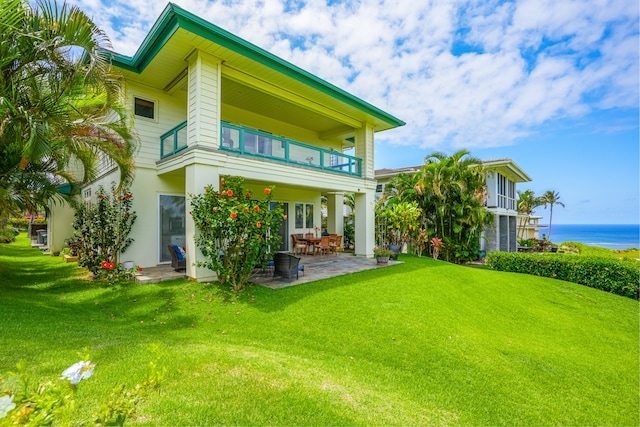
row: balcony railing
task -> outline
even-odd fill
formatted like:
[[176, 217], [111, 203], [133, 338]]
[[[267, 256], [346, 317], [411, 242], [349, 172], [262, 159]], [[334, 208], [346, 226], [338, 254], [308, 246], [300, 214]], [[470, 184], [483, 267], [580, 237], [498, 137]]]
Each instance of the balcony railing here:
[[161, 159], [176, 153], [186, 148], [187, 146], [187, 122], [186, 120], [164, 134], [160, 138], [160, 143]]
[[498, 207], [501, 208], [512, 210], [516, 210], [516, 200], [513, 198], [511, 198], [501, 194], [498, 194]]
[[259, 157], [295, 165], [309, 167], [320, 170], [361, 177], [362, 159], [344, 154], [339, 152], [301, 143], [254, 129], [223, 122], [221, 133], [221, 149], [225, 151], [234, 152], [253, 157]]
[[[222, 122], [221, 131], [221, 150], [249, 156], [273, 160], [289, 164], [314, 168], [315, 169], [353, 176], [361, 177], [362, 160], [356, 157], [291, 140], [254, 129]], [[187, 121], [184, 121], [160, 137], [161, 159], [179, 152], [187, 147]]]

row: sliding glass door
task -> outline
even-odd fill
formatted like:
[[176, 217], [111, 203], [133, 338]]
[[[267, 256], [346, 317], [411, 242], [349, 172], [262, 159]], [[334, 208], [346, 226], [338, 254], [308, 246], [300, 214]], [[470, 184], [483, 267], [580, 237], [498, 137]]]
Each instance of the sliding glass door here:
[[171, 262], [171, 256], [167, 247], [170, 244], [175, 244], [181, 247], [185, 246], [186, 242], [185, 233], [185, 196], [160, 195], [159, 201], [160, 223], [160, 228], [159, 232], [160, 241], [159, 262]]

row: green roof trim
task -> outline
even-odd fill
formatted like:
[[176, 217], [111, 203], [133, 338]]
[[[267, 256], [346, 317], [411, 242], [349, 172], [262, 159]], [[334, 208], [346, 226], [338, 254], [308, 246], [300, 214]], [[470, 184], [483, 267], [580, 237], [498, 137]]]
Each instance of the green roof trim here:
[[357, 108], [378, 119], [385, 122], [394, 127], [404, 126], [405, 122], [387, 113], [359, 98], [249, 42], [181, 8], [173, 3], [169, 3], [153, 26], [136, 53], [133, 57], [113, 53], [109, 53], [114, 66], [133, 72], [141, 73], [153, 59], [177, 30], [181, 28], [253, 60], [347, 104]]

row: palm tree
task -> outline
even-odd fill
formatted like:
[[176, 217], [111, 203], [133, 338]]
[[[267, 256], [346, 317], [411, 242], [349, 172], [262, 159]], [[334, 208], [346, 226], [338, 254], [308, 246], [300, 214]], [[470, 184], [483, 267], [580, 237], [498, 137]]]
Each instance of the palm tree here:
[[550, 207], [549, 230], [548, 235], [548, 239], [551, 240], [551, 230], [552, 222], [553, 208], [554, 204], [564, 207], [566, 206], [563, 203], [559, 201], [560, 197], [559, 193], [551, 190], [547, 190], [541, 197], [541, 199], [544, 204], [545, 210], [548, 204]]
[[525, 224], [528, 224], [531, 216], [535, 209], [536, 208], [544, 204], [544, 202], [541, 197], [537, 197], [532, 190], [528, 189], [529, 190], [522, 191], [518, 190], [517, 193], [518, 194], [517, 209], [518, 213], [522, 215], [526, 215], [525, 221], [520, 220], [519, 227], [519, 238], [523, 237], [525, 229]]
[[484, 169], [480, 160], [471, 156], [469, 150], [460, 150], [450, 156], [437, 152], [432, 153], [425, 158], [425, 164], [418, 173], [417, 192], [428, 205], [421, 202], [420, 206], [427, 216], [426, 221], [428, 225], [427, 234], [441, 238], [445, 241], [445, 256], [447, 260], [462, 261], [473, 258], [479, 246], [480, 235], [485, 225], [492, 221], [492, 217], [484, 207], [483, 198], [485, 187]]
[[[0, 168], [0, 206], [5, 211], [20, 208], [20, 204], [46, 204], [48, 197], [54, 195], [50, 190], [66, 183], [77, 185], [94, 179], [99, 159], [112, 159], [120, 170], [121, 184], [125, 184], [132, 178], [134, 166], [133, 157], [137, 142], [131, 133], [130, 117], [120, 102], [121, 97], [118, 76], [112, 74], [106, 52], [111, 46], [105, 34], [78, 8], [43, 0], [36, 0], [33, 7], [26, 0], [7, 0], [0, 3]], [[44, 181], [48, 181], [46, 192], [42, 192]], [[16, 204], [13, 200], [23, 200]]]

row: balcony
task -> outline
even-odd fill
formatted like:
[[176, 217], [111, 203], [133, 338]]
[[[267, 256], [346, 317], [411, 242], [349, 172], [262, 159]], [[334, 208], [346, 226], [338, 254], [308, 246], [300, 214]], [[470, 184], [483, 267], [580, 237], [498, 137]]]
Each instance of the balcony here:
[[164, 134], [160, 138], [160, 157], [162, 159], [171, 155], [179, 152], [187, 148], [187, 122], [186, 120]]
[[[333, 150], [329, 150], [295, 141], [250, 128], [222, 122], [221, 127], [221, 142], [220, 150], [241, 155], [276, 161], [292, 165], [310, 168], [328, 172], [357, 177], [362, 177], [362, 159]], [[161, 149], [161, 159], [179, 152], [187, 147], [187, 122], [185, 121], [164, 134], [160, 137]]]
[[221, 150], [239, 153], [243, 155], [268, 159], [294, 165], [308, 167], [324, 171], [360, 177], [361, 173], [361, 159], [332, 150], [325, 149], [291, 140], [254, 129], [222, 122], [222, 139]]
[[510, 210], [516, 210], [516, 200], [513, 198], [507, 197], [506, 195], [498, 194], [498, 207]]

